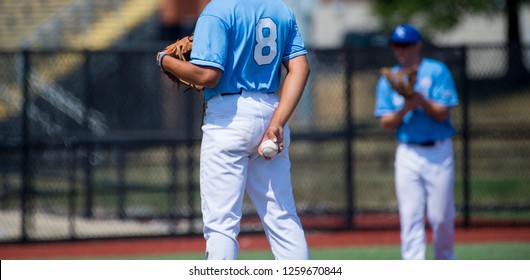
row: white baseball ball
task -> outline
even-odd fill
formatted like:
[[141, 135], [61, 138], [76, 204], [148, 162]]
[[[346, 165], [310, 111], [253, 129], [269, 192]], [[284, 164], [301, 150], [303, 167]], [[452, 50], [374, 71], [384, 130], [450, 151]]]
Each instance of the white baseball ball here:
[[278, 152], [278, 146], [275, 142], [270, 139], [268, 139], [261, 144], [260, 149], [262, 151], [263, 155], [267, 157], [271, 157], [275, 156]]

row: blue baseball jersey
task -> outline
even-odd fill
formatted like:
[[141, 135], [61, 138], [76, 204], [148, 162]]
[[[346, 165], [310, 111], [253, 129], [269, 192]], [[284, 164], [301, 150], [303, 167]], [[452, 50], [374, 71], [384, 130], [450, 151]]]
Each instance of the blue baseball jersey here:
[[213, 88], [205, 88], [205, 101], [220, 93], [236, 93], [242, 90], [265, 93], [275, 92], [279, 85], [281, 77], [281, 62], [288, 60], [307, 53], [297, 25], [295, 16], [291, 9], [281, 0], [213, 0], [208, 4], [199, 17], [194, 33], [193, 49], [191, 53], [191, 63], [201, 66], [209, 66], [221, 69], [223, 73], [217, 85]]
[[[418, 68], [415, 91], [423, 95], [426, 100], [430, 100], [447, 107], [453, 107], [458, 105], [458, 98], [454, 81], [450, 72], [446, 65], [441, 62], [432, 59], [424, 58]], [[455, 134], [455, 130], [452, 125], [449, 118], [443, 122], [439, 122], [427, 115], [421, 107], [407, 113], [404, 117], [403, 121], [397, 129], [396, 136], [399, 142], [419, 143], [438, 140], [451, 137]], [[376, 90], [376, 95], [375, 116], [380, 117], [398, 111], [404, 107], [404, 98], [391, 88], [390, 83], [383, 75], [378, 82]], [[396, 70], [402, 68], [399, 64], [392, 69]]]

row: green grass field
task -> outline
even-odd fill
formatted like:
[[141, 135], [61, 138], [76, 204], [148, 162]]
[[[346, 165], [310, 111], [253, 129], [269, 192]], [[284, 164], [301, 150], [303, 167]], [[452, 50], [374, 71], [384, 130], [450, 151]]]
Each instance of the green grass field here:
[[[489, 244], [464, 244], [456, 245], [455, 249], [458, 260], [530, 260], [530, 243], [491, 243]], [[337, 249], [315, 249], [311, 250], [311, 259], [316, 260], [400, 260], [400, 250], [399, 246], [371, 246], [369, 247], [349, 247]], [[204, 254], [177, 254], [175, 255], [162, 255], [106, 258], [108, 259], [133, 260], [204, 260]], [[273, 255], [267, 251], [251, 251], [240, 253], [239, 260], [273, 260]], [[428, 247], [427, 259], [433, 259], [432, 247]]]

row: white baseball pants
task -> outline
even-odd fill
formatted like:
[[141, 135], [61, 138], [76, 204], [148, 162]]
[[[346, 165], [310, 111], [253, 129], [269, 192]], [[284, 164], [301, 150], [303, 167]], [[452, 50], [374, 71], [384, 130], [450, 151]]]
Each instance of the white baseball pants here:
[[274, 94], [267, 94], [243, 92], [239, 95], [215, 96], [207, 102], [203, 127], [203, 136], [201, 150], [200, 181], [200, 189], [207, 259], [237, 259], [239, 248], [237, 237], [240, 231], [240, 224], [244, 194], [246, 190], [260, 217], [273, 253], [276, 259], [309, 259], [309, 254], [304, 232], [297, 214], [291, 185], [289, 150], [290, 135], [287, 124], [284, 129], [284, 150], [269, 161], [258, 155], [258, 146], [280, 99]]
[[454, 170], [453, 150], [451, 139], [446, 139], [437, 142], [434, 147], [423, 147], [418, 145], [403, 143], [398, 143], [395, 162], [395, 177], [396, 191], [399, 207], [401, 230], [401, 250], [403, 259], [425, 259], [426, 244], [425, 221], [425, 211], [433, 233], [433, 242], [435, 259], [455, 259], [454, 250], [454, 222], [455, 210], [453, 194]]

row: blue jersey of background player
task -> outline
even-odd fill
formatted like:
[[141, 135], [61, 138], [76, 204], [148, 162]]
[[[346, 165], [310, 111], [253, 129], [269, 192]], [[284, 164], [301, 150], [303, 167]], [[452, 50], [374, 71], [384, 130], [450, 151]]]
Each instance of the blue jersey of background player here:
[[[418, 67], [417, 82], [414, 88], [415, 92], [421, 94], [425, 100], [430, 100], [446, 107], [453, 107], [458, 105], [458, 99], [453, 79], [450, 72], [444, 64], [438, 61], [424, 57]], [[398, 141], [410, 143], [420, 143], [438, 140], [451, 137], [456, 133], [451, 123], [450, 118], [446, 118], [440, 122], [426, 113], [422, 107], [418, 107], [413, 110], [409, 111], [404, 117], [396, 132], [396, 136]], [[400, 95], [392, 89], [389, 82], [385, 77], [381, 77], [378, 82], [376, 90], [376, 104], [375, 115], [379, 117], [401, 110], [405, 103], [405, 98]], [[403, 65], [396, 65], [393, 69], [400, 69]]]
[[191, 62], [196, 65], [216, 67], [224, 71], [216, 87], [205, 89], [205, 99], [208, 100], [217, 94], [224, 93], [234, 93], [242, 90], [266, 93], [275, 92], [279, 86], [281, 75], [281, 62], [307, 53], [297, 27], [294, 15], [280, 0], [272, 5], [264, 5], [258, 1], [212, 1], [206, 8], [201, 15], [195, 30], [195, 38], [191, 55]]

